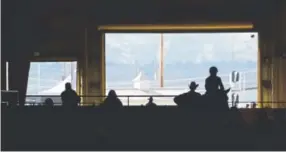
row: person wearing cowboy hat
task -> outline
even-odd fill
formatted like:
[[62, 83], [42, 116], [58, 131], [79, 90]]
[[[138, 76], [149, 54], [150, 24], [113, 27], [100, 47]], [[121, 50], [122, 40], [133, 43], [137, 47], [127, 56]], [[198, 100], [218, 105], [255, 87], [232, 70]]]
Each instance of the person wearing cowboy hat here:
[[191, 91], [195, 91], [196, 89], [199, 85], [200, 84], [195, 84], [197, 83], [193, 81], [189, 84], [189, 88]]
[[189, 85], [189, 87], [190, 91], [187, 92], [179, 95], [174, 98], [174, 101], [178, 106], [183, 107], [195, 107], [196, 103], [200, 100], [201, 94], [197, 92], [195, 92], [196, 89], [199, 85], [195, 83], [197, 82], [192, 81]]
[[188, 92], [189, 96], [191, 96], [191, 98], [195, 100], [199, 100], [199, 97], [201, 97], [201, 94], [195, 91], [199, 85], [200, 84], [196, 84], [196, 82], [192, 81], [189, 86], [190, 92], [189, 90], [189, 94]]

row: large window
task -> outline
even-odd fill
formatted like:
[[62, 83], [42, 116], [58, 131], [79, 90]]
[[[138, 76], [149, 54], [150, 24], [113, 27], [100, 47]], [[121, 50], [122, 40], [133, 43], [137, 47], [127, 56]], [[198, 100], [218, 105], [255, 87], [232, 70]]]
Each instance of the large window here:
[[[65, 88], [65, 83], [69, 82], [72, 84], [72, 88], [76, 90], [76, 75], [77, 63], [75, 62], [32, 62], [30, 66], [29, 76], [28, 78], [27, 95], [27, 99], [25, 99], [29, 102], [42, 102], [51, 95], [54, 96], [59, 96], [61, 93]], [[41, 97], [35, 97], [35, 95], [38, 96], [43, 96]], [[54, 99], [57, 100], [59, 99]], [[58, 101], [53, 101], [56, 102]]]
[[[105, 36], [106, 47], [105, 45], [106, 59], [106, 82], [107, 94], [110, 89], [114, 89], [118, 95], [148, 95], [152, 96], [161, 95], [176, 95], [188, 91], [188, 84], [192, 81], [196, 81], [199, 85], [197, 92], [205, 93], [204, 85], [205, 79], [209, 74], [209, 67], [216, 66], [219, 71], [218, 75], [222, 78], [225, 87], [230, 87], [232, 91], [229, 93], [230, 101], [239, 101], [241, 107], [246, 105], [241, 102], [257, 101], [257, 69], [258, 33], [161, 33], [107, 33]], [[138, 105], [147, 103], [147, 97], [122, 97], [123, 104]], [[163, 105], [174, 105], [172, 97], [153, 97], [156, 104]]]

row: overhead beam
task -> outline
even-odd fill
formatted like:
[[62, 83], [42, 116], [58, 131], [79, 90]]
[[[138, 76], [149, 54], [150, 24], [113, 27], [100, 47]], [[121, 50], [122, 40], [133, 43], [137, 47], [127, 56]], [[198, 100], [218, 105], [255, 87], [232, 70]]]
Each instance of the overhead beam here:
[[103, 31], [185, 31], [189, 30], [192, 31], [203, 30], [207, 31], [214, 30], [251, 30], [254, 28], [253, 24], [249, 23], [239, 23], [235, 24], [199, 24], [179, 25], [112, 25], [100, 26], [99, 25], [98, 30]]

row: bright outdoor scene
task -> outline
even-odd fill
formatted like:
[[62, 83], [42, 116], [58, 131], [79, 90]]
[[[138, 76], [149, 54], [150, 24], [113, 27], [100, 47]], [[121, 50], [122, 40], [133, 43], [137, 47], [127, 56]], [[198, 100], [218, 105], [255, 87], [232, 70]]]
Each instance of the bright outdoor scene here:
[[[209, 76], [209, 68], [215, 65], [218, 69], [218, 74], [222, 80], [225, 88], [231, 88], [231, 92], [228, 94], [230, 102], [234, 101], [238, 107], [243, 107], [247, 104], [242, 102], [257, 101], [257, 65], [258, 43], [258, 33], [188, 33], [167, 33], [163, 34], [157, 33], [108, 33], [105, 35], [106, 69], [106, 94], [110, 89], [114, 89], [120, 97], [124, 105], [145, 105], [148, 101], [148, 97], [123, 97], [130, 95], [138, 95], [153, 96], [154, 102], [158, 105], [175, 105], [171, 96], [180, 94], [188, 91], [188, 86], [191, 81], [196, 81], [199, 85], [197, 91], [203, 94], [205, 90], [204, 86], [205, 78]], [[161, 97], [164, 95], [169, 97]]]
[[[229, 95], [230, 104], [237, 104], [238, 107], [245, 107], [246, 102], [256, 102], [257, 98], [257, 65], [258, 37], [257, 33], [162, 33], [108, 33], [105, 35], [106, 69], [106, 95], [110, 89], [114, 89], [119, 96], [124, 105], [145, 105], [148, 101], [148, 96], [153, 96], [154, 102], [158, 105], [176, 105], [173, 101], [174, 96], [188, 91], [188, 85], [192, 80], [199, 84], [197, 91], [202, 94], [206, 91], [204, 87], [205, 78], [209, 76], [209, 67], [216, 66], [219, 70], [218, 74], [222, 79], [225, 88], [231, 88]], [[51, 95], [55, 103], [62, 103], [59, 96], [64, 89], [65, 82], [71, 82], [73, 89], [76, 89], [76, 72], [77, 62], [32, 62], [30, 68], [26, 101], [31, 102], [41, 103]], [[125, 97], [131, 95], [140, 97]]]
[[72, 88], [76, 90], [76, 76], [77, 62], [32, 62], [30, 66], [30, 68], [28, 80], [27, 91], [26, 102], [29, 103], [44, 103], [45, 99], [48, 98], [52, 98], [55, 104], [61, 103], [61, 100], [60, 95], [65, 89], [65, 83], [69, 82], [72, 84]]

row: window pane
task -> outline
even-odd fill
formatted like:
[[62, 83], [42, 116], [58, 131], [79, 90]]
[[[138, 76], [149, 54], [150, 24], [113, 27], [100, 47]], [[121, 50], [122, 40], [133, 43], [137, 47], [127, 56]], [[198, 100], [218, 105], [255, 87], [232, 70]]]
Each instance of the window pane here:
[[[164, 33], [161, 40], [161, 34], [156, 33], [124, 33], [112, 34], [107, 33], [105, 37], [106, 47], [106, 66], [107, 94], [110, 89], [115, 89], [118, 95], [176, 95], [188, 91], [188, 84], [192, 81], [196, 81], [199, 85], [196, 91], [204, 93], [205, 78], [209, 76], [209, 67], [215, 66], [219, 69], [219, 74], [226, 88], [231, 87], [232, 91], [229, 95], [231, 101], [232, 94], [238, 95], [241, 102], [256, 101], [257, 95], [257, 69], [258, 33]], [[129, 100], [130, 105], [140, 105], [147, 103], [147, 97], [131, 97], [128, 101], [127, 97], [122, 97], [123, 103], [126, 105]], [[174, 105], [173, 101], [173, 97], [158, 97], [153, 100], [160, 105]], [[163, 62], [163, 70], [164, 87], [160, 88], [160, 63]], [[230, 82], [231, 78], [231, 74], [234, 70], [239, 76], [239, 82]], [[163, 51], [163, 60], [161, 60], [160, 55]], [[163, 40], [163, 47], [160, 45]], [[246, 105], [241, 103], [241, 107]]]
[[[61, 92], [64, 91], [65, 87], [65, 83], [69, 82], [72, 84], [72, 88], [76, 90], [76, 70], [77, 62], [32, 62], [30, 68], [28, 80], [27, 94], [27, 98], [26, 100], [30, 101], [43, 102], [50, 95], [55, 95], [60, 96]], [[34, 95], [38, 95], [43, 96], [42, 98], [38, 97], [36, 98], [32, 96]], [[56, 99], [54, 100], [59, 100], [59, 97]]]

